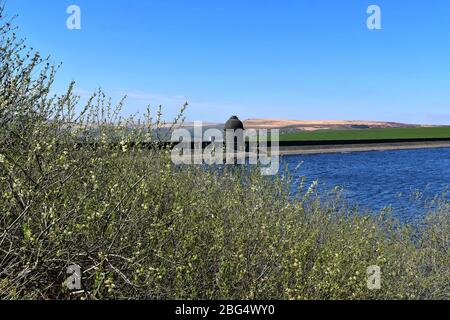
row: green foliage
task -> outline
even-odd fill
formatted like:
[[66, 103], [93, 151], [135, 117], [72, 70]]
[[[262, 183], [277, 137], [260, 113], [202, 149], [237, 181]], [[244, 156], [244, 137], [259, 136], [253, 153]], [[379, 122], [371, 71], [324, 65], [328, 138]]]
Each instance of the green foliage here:
[[[322, 201], [312, 188], [307, 196], [291, 194], [289, 176], [273, 178], [262, 177], [257, 170], [239, 167], [209, 168], [198, 166], [177, 167], [171, 164], [169, 150], [159, 149], [153, 133], [164, 126], [158, 111], [154, 122], [148, 113], [143, 124], [137, 125], [133, 119], [120, 119], [121, 103], [115, 108], [101, 91], [93, 95], [84, 108], [77, 112], [78, 98], [73, 92], [74, 84], [61, 96], [49, 96], [56, 69], [14, 37], [10, 25], [4, 24], [0, 31], [0, 142], [0, 298], [9, 299], [350, 299], [408, 298], [413, 299], [448, 299], [450, 282], [449, 207], [445, 202], [418, 228], [398, 224], [382, 215], [377, 218], [362, 215], [342, 205], [338, 198], [335, 202]], [[82, 266], [82, 290], [71, 292], [64, 285], [67, 267], [74, 264]], [[378, 264], [382, 269], [382, 290], [367, 290], [366, 268]], [[138, 147], [143, 141], [149, 148]]]

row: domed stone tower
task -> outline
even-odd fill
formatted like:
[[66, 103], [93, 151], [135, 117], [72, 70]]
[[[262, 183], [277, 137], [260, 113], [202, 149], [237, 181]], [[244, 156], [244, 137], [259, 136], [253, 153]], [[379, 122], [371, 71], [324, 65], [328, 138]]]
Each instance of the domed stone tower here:
[[224, 129], [226, 138], [225, 139], [225, 143], [227, 155], [227, 160], [228, 162], [231, 154], [233, 164], [241, 164], [245, 163], [245, 149], [244, 130], [245, 130], [242, 120], [241, 122], [237, 116], [232, 116], [225, 124]]
[[224, 130], [236, 130], [240, 129], [245, 130], [242, 121], [241, 122], [237, 116], [231, 116], [229, 120], [225, 123]]

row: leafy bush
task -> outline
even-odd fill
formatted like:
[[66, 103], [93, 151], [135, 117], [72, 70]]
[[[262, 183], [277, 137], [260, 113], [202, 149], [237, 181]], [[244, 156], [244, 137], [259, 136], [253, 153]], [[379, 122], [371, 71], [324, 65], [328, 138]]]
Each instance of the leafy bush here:
[[[122, 101], [115, 108], [101, 91], [95, 93], [81, 110], [72, 83], [66, 94], [58, 96], [50, 94], [56, 68], [14, 36], [10, 22], [0, 27], [0, 141], [0, 298], [11, 299], [342, 299], [448, 299], [450, 282], [449, 207], [445, 202], [418, 227], [400, 224], [382, 215], [376, 217], [359, 214], [337, 201], [323, 201], [313, 191], [290, 194], [290, 178], [285, 175], [270, 179], [260, 176], [257, 170], [239, 167], [209, 168], [198, 166], [177, 167], [171, 164], [169, 150], [159, 147], [153, 133], [164, 126], [159, 111], [153, 121], [148, 112], [145, 122], [139, 126], [132, 120], [119, 117]], [[78, 264], [82, 270], [82, 289], [71, 293], [64, 284], [67, 266]], [[368, 290], [366, 270], [370, 265], [379, 265], [382, 271], [381, 290]], [[182, 120], [182, 114], [174, 122]]]

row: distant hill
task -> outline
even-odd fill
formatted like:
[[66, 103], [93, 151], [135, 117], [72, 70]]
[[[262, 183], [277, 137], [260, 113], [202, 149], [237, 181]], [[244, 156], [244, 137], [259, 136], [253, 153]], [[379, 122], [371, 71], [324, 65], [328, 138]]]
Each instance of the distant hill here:
[[[351, 120], [299, 120], [277, 119], [248, 119], [244, 121], [244, 127], [247, 129], [279, 129], [282, 134], [298, 133], [305, 132], [311, 132], [331, 130], [372, 129], [412, 128], [437, 127], [432, 125], [425, 125], [409, 124], [394, 122], [373, 121]], [[203, 130], [212, 129], [216, 129], [223, 130], [225, 123], [203, 122]], [[186, 122], [177, 126], [188, 130], [193, 134], [193, 122]]]
[[273, 119], [249, 119], [244, 121], [245, 128], [262, 129], [279, 129], [285, 131], [306, 131], [329, 130], [362, 129], [385, 128], [404, 128], [423, 127], [420, 125], [399, 123], [395, 122], [369, 121], [341, 120], [295, 120]]

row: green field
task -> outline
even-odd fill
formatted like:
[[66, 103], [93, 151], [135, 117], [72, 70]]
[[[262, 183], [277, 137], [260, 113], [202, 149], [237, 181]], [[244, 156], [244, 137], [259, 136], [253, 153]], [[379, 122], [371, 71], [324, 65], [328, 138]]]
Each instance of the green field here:
[[450, 126], [441, 126], [437, 127], [426, 127], [404, 128], [363, 129], [335, 130], [323, 130], [311, 132], [299, 132], [280, 134], [280, 141], [301, 141], [340, 140], [356, 140], [399, 139], [435, 138], [450, 138]]

